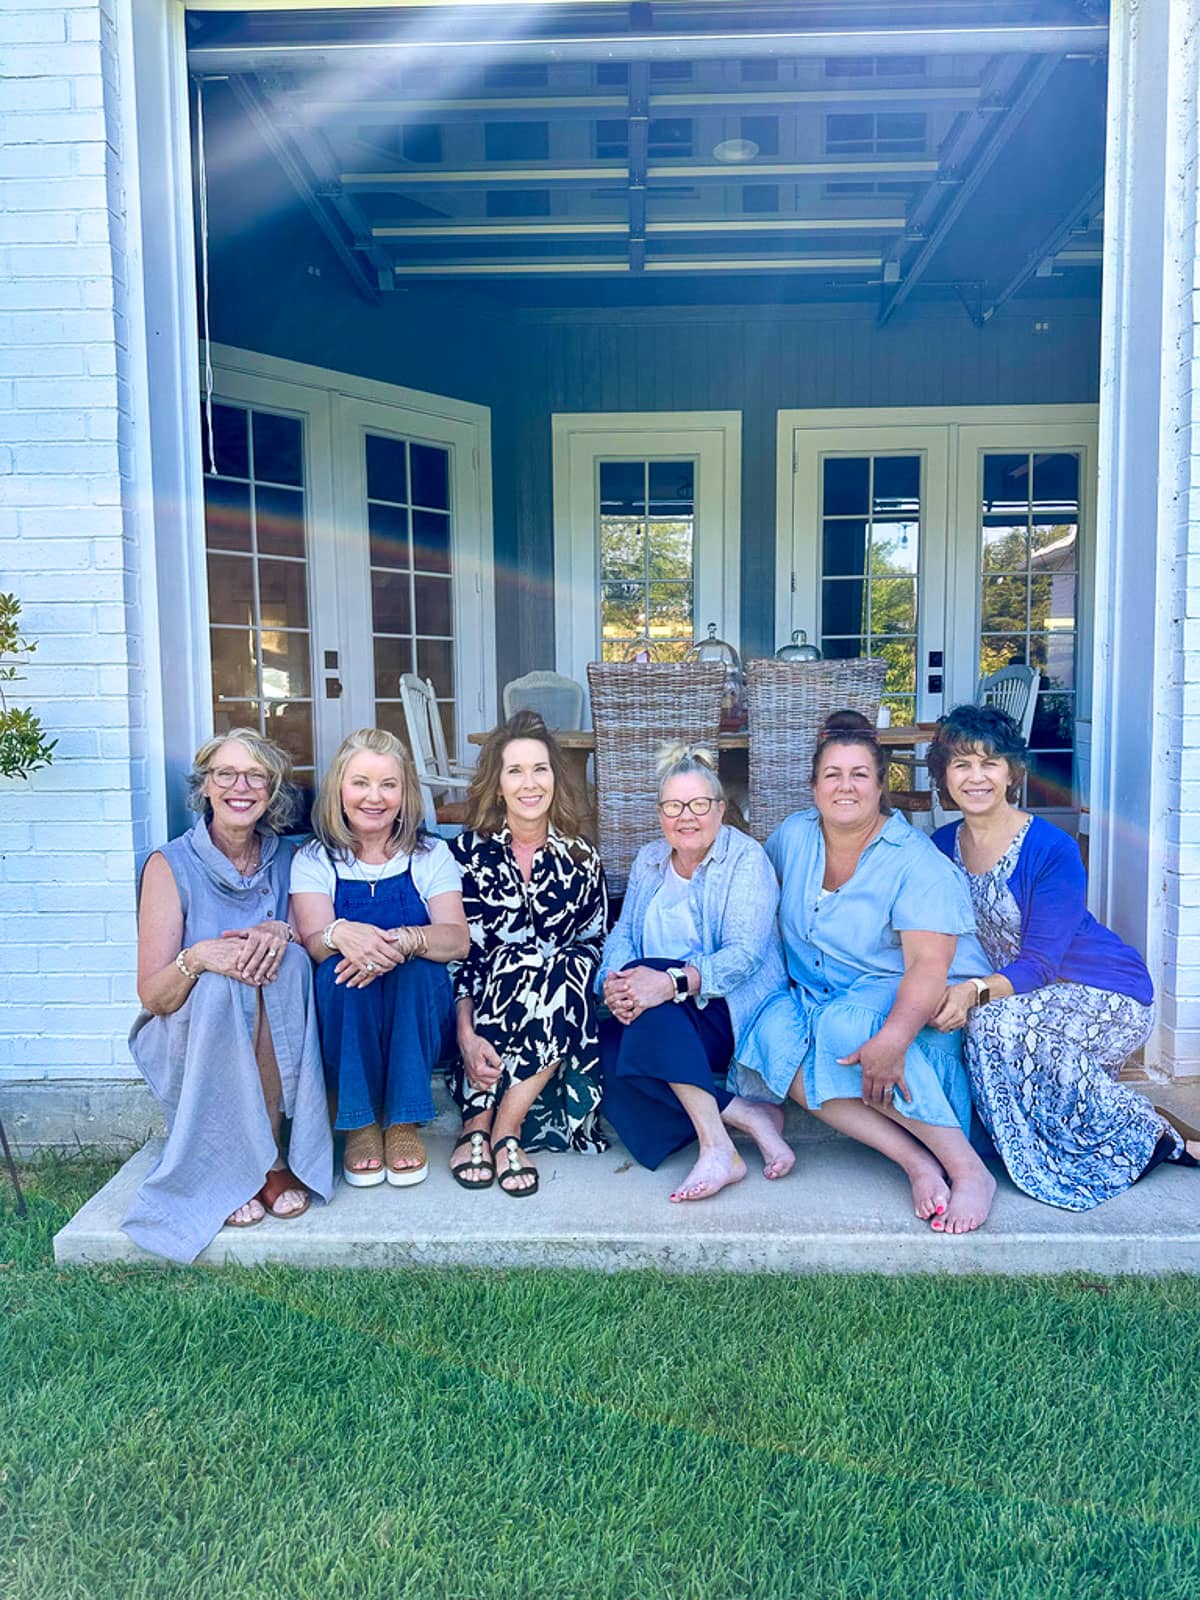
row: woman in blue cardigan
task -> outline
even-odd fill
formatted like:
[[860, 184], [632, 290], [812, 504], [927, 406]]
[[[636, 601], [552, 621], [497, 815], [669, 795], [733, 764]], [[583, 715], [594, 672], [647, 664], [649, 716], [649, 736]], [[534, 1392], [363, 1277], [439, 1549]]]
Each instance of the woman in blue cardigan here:
[[1200, 1144], [1190, 1145], [1138, 1091], [1116, 1081], [1122, 1065], [1148, 1038], [1154, 1022], [1153, 986], [1142, 958], [1087, 911], [1085, 871], [1074, 839], [1014, 805], [1025, 771], [1025, 743], [1012, 719], [994, 707], [962, 706], [943, 717], [928, 756], [929, 772], [947, 804], [962, 812], [962, 821], [936, 830], [934, 841], [966, 875], [974, 905], [979, 942], [993, 970], [951, 985], [933, 1021], [943, 1031], [965, 1027], [965, 1055], [975, 1107], [1013, 1181], [1033, 1198], [1071, 1210], [1086, 1210], [1123, 1191], [1163, 1161], [1196, 1167]]

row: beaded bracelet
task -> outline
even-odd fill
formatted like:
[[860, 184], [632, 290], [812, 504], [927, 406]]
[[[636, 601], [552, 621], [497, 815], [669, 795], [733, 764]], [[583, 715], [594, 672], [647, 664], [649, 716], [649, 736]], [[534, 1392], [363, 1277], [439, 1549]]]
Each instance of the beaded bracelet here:
[[333, 932], [339, 925], [347, 919], [343, 917], [337, 917], [323, 929], [321, 937], [323, 945], [331, 951], [335, 951], [337, 948], [333, 940]]
[[197, 981], [200, 972], [192, 971], [188, 966], [186, 960], [187, 951], [186, 948], [180, 951], [175, 959], [175, 965], [181, 974], [190, 981]]

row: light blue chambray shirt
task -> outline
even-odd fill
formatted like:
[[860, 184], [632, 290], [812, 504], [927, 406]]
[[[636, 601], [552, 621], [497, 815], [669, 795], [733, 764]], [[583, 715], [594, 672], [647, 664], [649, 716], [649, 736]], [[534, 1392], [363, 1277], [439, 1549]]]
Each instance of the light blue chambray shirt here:
[[[710, 999], [724, 998], [729, 1009], [736, 1049], [743, 1030], [768, 995], [785, 989], [787, 981], [776, 917], [779, 889], [775, 871], [761, 846], [749, 836], [723, 824], [712, 847], [690, 879], [689, 903], [701, 940], [701, 950], [686, 957], [699, 971], [702, 986], [696, 1002], [702, 1006]], [[639, 963], [643, 958], [643, 932], [648, 907], [664, 880], [672, 848], [665, 838], [652, 841], [640, 850], [632, 867], [620, 917], [605, 943], [596, 985], [598, 992], [607, 973]]]

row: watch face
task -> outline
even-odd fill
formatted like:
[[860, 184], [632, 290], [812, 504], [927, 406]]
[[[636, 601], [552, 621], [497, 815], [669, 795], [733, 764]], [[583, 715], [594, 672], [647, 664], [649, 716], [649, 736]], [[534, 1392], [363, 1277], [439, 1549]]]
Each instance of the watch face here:
[[688, 978], [685, 970], [676, 970], [673, 974], [675, 984], [676, 994], [680, 999], [686, 999], [688, 995]]

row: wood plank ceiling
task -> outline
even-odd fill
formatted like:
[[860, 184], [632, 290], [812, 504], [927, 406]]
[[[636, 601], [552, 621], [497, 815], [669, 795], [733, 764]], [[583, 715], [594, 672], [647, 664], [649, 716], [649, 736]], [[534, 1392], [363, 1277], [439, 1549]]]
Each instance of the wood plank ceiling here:
[[1101, 254], [1106, 26], [1103, 6], [1090, 0], [820, 0], [810, 3], [661, 0], [656, 4], [413, 5], [389, 9], [231, 11], [214, 0], [189, 13], [190, 67], [200, 95], [208, 79], [225, 78], [365, 294], [376, 296], [409, 279], [736, 279], [765, 275], [801, 280], [813, 298], [877, 298], [884, 322], [912, 295], [955, 294], [979, 323], [1026, 285], [1095, 294]]

